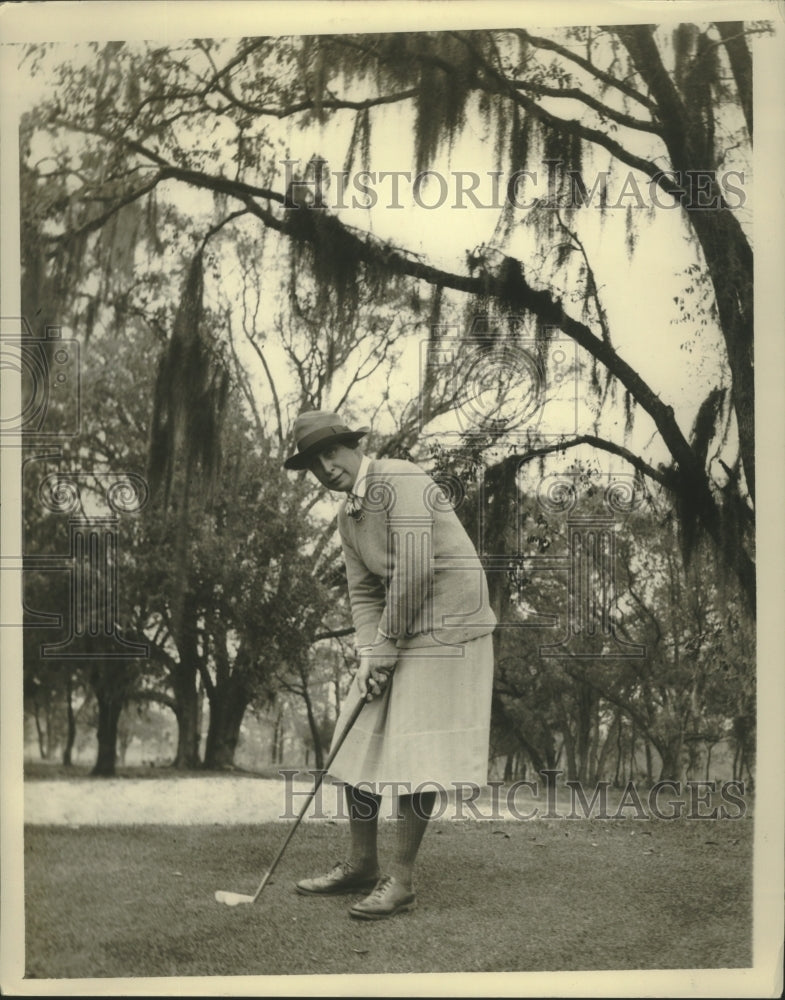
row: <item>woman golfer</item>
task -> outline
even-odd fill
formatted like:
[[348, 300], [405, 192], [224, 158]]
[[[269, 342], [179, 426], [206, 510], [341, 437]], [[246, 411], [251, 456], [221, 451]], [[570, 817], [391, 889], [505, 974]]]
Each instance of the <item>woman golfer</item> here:
[[[351, 840], [351, 855], [324, 875], [300, 881], [295, 888], [303, 895], [371, 892], [348, 910], [354, 918], [382, 919], [414, 906], [413, 867], [439, 789], [458, 783], [486, 784], [493, 667], [491, 632], [497, 622], [489, 604], [485, 575], [472, 543], [440, 487], [415, 464], [399, 460], [367, 458], [357, 444], [369, 428], [349, 429], [334, 412], [303, 412], [295, 422], [296, 453], [284, 462], [287, 469], [309, 469], [328, 490], [349, 494], [338, 510], [338, 524], [344, 555], [359, 666], [335, 732], [340, 735], [353, 705], [362, 697], [368, 701], [331, 766], [331, 775], [346, 784]], [[397, 794], [398, 818], [393, 857], [380, 869], [377, 853], [377, 828], [381, 793], [385, 788]]]

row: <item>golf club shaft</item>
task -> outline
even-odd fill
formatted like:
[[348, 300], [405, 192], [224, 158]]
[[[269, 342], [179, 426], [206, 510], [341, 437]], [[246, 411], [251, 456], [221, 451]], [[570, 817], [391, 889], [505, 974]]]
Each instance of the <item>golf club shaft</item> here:
[[304, 816], [322, 782], [324, 775], [329, 769], [332, 763], [357, 719], [365, 703], [365, 699], [361, 698], [353, 709], [343, 731], [340, 735], [322, 768], [315, 779], [314, 786], [304, 802], [299, 814], [287, 835], [277, 854], [253, 896], [253, 903], [257, 900], [278, 864], [289, 842]]

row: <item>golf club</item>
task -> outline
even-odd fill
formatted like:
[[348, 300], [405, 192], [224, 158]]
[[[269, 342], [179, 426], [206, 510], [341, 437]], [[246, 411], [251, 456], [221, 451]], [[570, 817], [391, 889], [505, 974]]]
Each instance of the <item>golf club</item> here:
[[301, 810], [267, 872], [253, 895], [242, 894], [220, 890], [215, 892], [216, 901], [231, 906], [255, 903], [270, 879], [282, 856], [289, 842], [321, 784], [323, 778], [341, 747], [346, 737], [356, 721], [365, 703], [365, 699], [361, 698], [353, 709], [345, 727], [319, 774], [315, 778], [314, 786], [303, 804]]

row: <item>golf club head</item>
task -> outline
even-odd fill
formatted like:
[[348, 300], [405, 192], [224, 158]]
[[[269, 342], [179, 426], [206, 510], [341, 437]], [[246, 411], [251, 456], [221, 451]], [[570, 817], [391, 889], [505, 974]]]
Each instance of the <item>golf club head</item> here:
[[254, 896], [219, 890], [215, 892], [215, 901], [232, 907], [243, 904], [250, 904], [254, 902]]
[[288, 844], [304, 815], [332, 762], [363, 708], [366, 699], [361, 698], [354, 706], [348, 721], [344, 727], [342, 733], [334, 744], [326, 762], [318, 774], [314, 783], [314, 787], [307, 797], [295, 822], [291, 827], [275, 858], [264, 876], [254, 895], [248, 895], [219, 890], [215, 892], [215, 898], [217, 902], [233, 907], [243, 904], [253, 904], [258, 899], [266, 885], [271, 884], [271, 877]]

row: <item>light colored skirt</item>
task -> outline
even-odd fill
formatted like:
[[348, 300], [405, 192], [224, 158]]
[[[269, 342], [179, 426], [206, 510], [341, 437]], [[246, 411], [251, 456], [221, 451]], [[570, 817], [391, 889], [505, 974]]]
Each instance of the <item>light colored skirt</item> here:
[[[411, 794], [421, 785], [432, 783], [449, 790], [457, 781], [485, 785], [487, 776], [493, 669], [492, 638], [490, 634], [446, 650], [430, 647], [402, 649], [391, 680], [383, 695], [365, 705], [330, 768], [331, 777], [349, 784], [395, 782], [407, 783], [397, 794]], [[359, 696], [356, 679], [351, 686], [335, 728], [334, 740], [341, 732]]]

